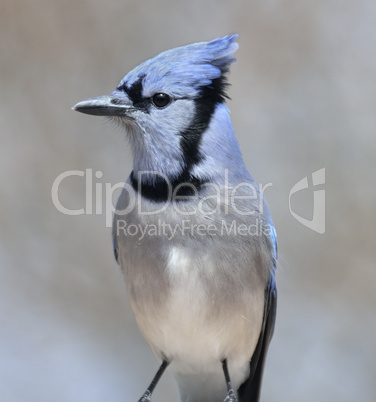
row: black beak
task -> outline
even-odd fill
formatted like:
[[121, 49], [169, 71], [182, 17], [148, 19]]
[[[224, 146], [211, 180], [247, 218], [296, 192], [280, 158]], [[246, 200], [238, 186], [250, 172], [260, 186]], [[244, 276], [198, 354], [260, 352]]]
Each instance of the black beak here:
[[131, 107], [123, 104], [117, 104], [113, 101], [113, 97], [109, 95], [105, 95], [88, 99], [80, 102], [73, 106], [72, 109], [86, 114], [100, 116], [125, 116]]

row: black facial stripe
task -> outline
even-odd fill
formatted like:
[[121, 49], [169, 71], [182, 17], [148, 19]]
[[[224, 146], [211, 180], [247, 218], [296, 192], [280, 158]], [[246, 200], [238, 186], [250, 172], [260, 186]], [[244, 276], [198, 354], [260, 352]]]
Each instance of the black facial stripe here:
[[128, 88], [125, 83], [121, 86], [117, 88], [122, 91], [126, 92], [130, 99], [135, 103], [142, 101], [144, 99], [142, 96], [143, 84], [142, 82], [145, 76], [145, 74], [141, 74], [138, 79]]
[[227, 86], [226, 78], [223, 74], [218, 78], [213, 80], [211, 84], [200, 88], [200, 97], [195, 99], [195, 108], [196, 112], [191, 124], [187, 129], [180, 133], [181, 137], [181, 145], [183, 152], [186, 169], [189, 173], [193, 166], [198, 164], [203, 158], [199, 151], [199, 147], [202, 135], [209, 125], [217, 104], [224, 102], [227, 97], [225, 90]]
[[183, 202], [184, 199], [175, 198], [178, 197], [187, 196], [191, 197], [199, 193], [201, 188], [208, 180], [204, 179], [198, 179], [197, 177], [191, 176], [185, 171], [175, 179], [170, 182], [166, 181], [163, 177], [156, 175], [153, 184], [139, 182], [132, 171], [130, 178], [133, 189], [141, 194], [141, 196], [155, 202], [160, 202], [173, 201]]
[[146, 112], [149, 112], [149, 108], [151, 103], [151, 99], [142, 97], [143, 85], [143, 80], [146, 74], [143, 74], [128, 88], [125, 83], [117, 88], [117, 89], [125, 92], [132, 101], [135, 108], [141, 109]]

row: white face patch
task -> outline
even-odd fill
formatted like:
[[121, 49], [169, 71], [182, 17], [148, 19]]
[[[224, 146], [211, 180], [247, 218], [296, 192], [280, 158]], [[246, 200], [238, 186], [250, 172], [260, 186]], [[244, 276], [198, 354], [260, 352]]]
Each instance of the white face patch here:
[[149, 109], [149, 113], [144, 115], [142, 121], [137, 122], [146, 130], [149, 131], [156, 131], [161, 135], [171, 137], [172, 135], [176, 135], [185, 130], [191, 123], [195, 113], [195, 105], [193, 100], [187, 99], [178, 99], [172, 101], [170, 104], [163, 108], [159, 108], [152, 104]]
[[183, 151], [181, 147], [181, 138], [180, 133], [186, 129], [191, 123], [194, 117], [195, 111], [194, 101], [185, 99], [174, 101], [169, 105], [161, 109], [151, 105], [148, 113], [141, 111], [135, 112], [133, 116], [140, 129], [141, 136], [134, 138], [134, 172], [136, 175], [138, 171], [157, 171], [169, 177], [179, 176], [183, 168]]

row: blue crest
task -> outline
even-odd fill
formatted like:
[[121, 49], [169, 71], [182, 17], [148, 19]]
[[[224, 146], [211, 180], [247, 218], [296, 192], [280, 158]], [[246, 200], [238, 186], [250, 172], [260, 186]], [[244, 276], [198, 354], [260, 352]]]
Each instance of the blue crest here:
[[224, 98], [225, 75], [228, 71], [231, 63], [237, 59], [232, 55], [239, 46], [235, 41], [239, 35], [229, 35], [206, 42], [202, 42], [180, 47], [165, 51], [154, 57], [142, 63], [126, 75], [120, 83], [117, 90], [125, 90], [127, 93], [132, 87], [137, 89], [141, 98], [149, 97], [158, 92], [165, 92], [176, 98], [186, 97], [193, 98], [197, 97], [203, 87], [210, 86], [215, 79], [222, 78], [220, 87]]

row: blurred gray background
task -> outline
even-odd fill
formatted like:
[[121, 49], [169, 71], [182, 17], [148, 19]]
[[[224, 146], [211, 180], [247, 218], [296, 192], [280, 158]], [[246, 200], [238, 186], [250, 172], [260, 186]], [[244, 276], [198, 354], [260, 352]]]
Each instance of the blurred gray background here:
[[[247, 166], [257, 182], [274, 184], [265, 191], [278, 232], [280, 257], [278, 270], [279, 304], [276, 332], [269, 352], [261, 401], [366, 402], [376, 401], [375, 239], [376, 103], [376, 2], [369, 0], [158, 1], [100, 0], [2, 0], [0, 4], [0, 203], [0, 400], [7, 402], [112, 402], [137, 401], [159, 365], [140, 335], [131, 314], [122, 277], [112, 255], [111, 233], [102, 214], [89, 214], [70, 216], [60, 213], [51, 202], [51, 186], [57, 176], [67, 170], [102, 171], [103, 178], [93, 177], [93, 184], [123, 182], [131, 170], [131, 158], [124, 134], [104, 119], [84, 116], [69, 109], [77, 101], [112, 91], [125, 73], [146, 59], [169, 48], [237, 32], [239, 36], [238, 62], [232, 67], [229, 108]], [[318, 234], [299, 223], [289, 211], [289, 192], [295, 183], [325, 166], [326, 216], [326, 234]], [[59, 198], [66, 208], [85, 208], [85, 176], [67, 178], [60, 186]], [[295, 194], [292, 204], [294, 211], [310, 220], [312, 216], [313, 188]], [[155, 393], [154, 402], [177, 400], [173, 378], [167, 373]]]

